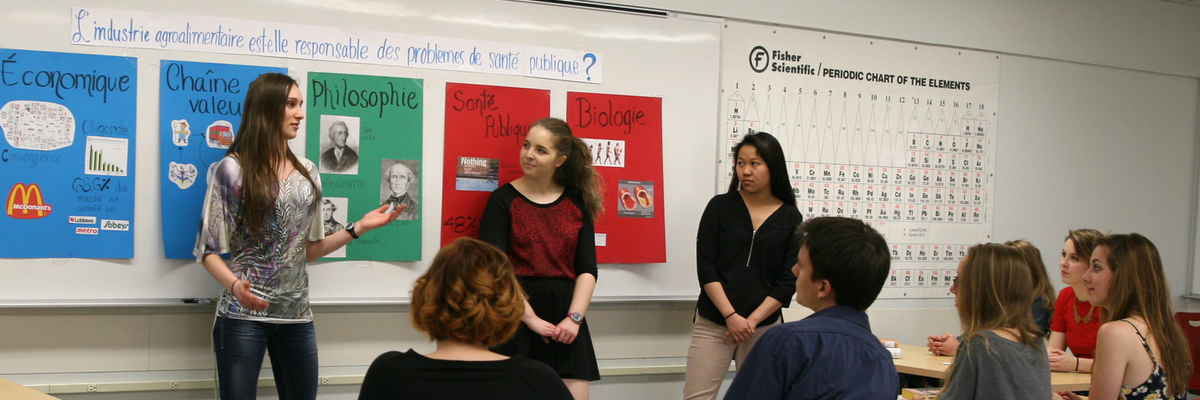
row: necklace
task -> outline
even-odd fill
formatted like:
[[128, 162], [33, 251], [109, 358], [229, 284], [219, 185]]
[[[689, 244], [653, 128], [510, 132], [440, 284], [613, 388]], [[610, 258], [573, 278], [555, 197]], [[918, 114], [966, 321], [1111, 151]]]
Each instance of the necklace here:
[[1077, 310], [1078, 306], [1078, 300], [1073, 305], [1072, 309], [1075, 322], [1078, 324], [1082, 322], [1084, 324], [1088, 324], [1092, 318], [1095, 311], [1096, 307], [1091, 307], [1084, 317], [1081, 318]]

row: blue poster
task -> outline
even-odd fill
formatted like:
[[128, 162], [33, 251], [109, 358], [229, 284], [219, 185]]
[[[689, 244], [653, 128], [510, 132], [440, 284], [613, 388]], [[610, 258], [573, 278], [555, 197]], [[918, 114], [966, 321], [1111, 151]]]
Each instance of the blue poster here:
[[0, 217], [0, 258], [132, 258], [134, 233], [137, 58], [6, 49], [0, 49], [0, 126], [5, 140], [0, 145], [0, 194], [5, 196], [5, 214]]
[[270, 72], [287, 73], [286, 68], [277, 68], [162, 60], [161, 68], [160, 91], [160, 111], [162, 236], [166, 259], [194, 259], [192, 252], [199, 227], [209, 168], [224, 156], [239, 127], [246, 93], [251, 82], [261, 74]]

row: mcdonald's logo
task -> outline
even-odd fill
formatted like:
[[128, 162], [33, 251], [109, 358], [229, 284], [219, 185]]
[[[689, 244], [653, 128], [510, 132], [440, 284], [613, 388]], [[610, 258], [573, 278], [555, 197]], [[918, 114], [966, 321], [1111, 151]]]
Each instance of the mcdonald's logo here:
[[6, 212], [8, 216], [18, 219], [32, 219], [47, 217], [52, 211], [52, 206], [45, 203], [40, 187], [36, 184], [31, 184], [27, 186], [22, 183], [16, 183], [11, 190], [7, 200]]

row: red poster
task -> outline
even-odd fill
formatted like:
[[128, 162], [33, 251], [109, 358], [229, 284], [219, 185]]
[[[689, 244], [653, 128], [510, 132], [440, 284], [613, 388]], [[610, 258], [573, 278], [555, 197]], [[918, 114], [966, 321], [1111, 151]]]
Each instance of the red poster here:
[[568, 92], [567, 120], [575, 136], [587, 142], [592, 152], [593, 164], [605, 183], [605, 212], [603, 217], [595, 223], [598, 263], [665, 263], [665, 220], [663, 180], [661, 98]]
[[550, 114], [550, 92], [546, 90], [447, 83], [445, 113], [445, 146], [441, 242], [443, 246], [462, 236], [478, 237], [480, 220], [488, 197], [493, 190], [521, 176], [522, 172], [517, 162], [520, 149], [530, 124]]

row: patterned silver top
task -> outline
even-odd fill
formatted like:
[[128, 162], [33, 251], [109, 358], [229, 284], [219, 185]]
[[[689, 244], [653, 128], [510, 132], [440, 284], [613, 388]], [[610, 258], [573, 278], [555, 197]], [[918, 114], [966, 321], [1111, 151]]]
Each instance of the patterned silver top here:
[[[217, 305], [217, 315], [237, 319], [279, 323], [296, 323], [313, 321], [308, 299], [308, 283], [306, 250], [308, 242], [324, 239], [322, 210], [316, 202], [316, 192], [298, 170], [279, 183], [279, 189], [265, 239], [253, 240], [241, 223], [240, 202], [242, 175], [239, 161], [227, 155], [210, 169], [200, 229], [193, 252], [199, 262], [207, 254], [229, 254], [228, 266], [237, 277], [251, 282], [251, 292], [269, 302], [270, 306], [266, 310], [255, 311], [244, 308], [227, 288], [222, 293]], [[300, 157], [303, 166], [320, 188], [320, 179], [313, 162]]]

